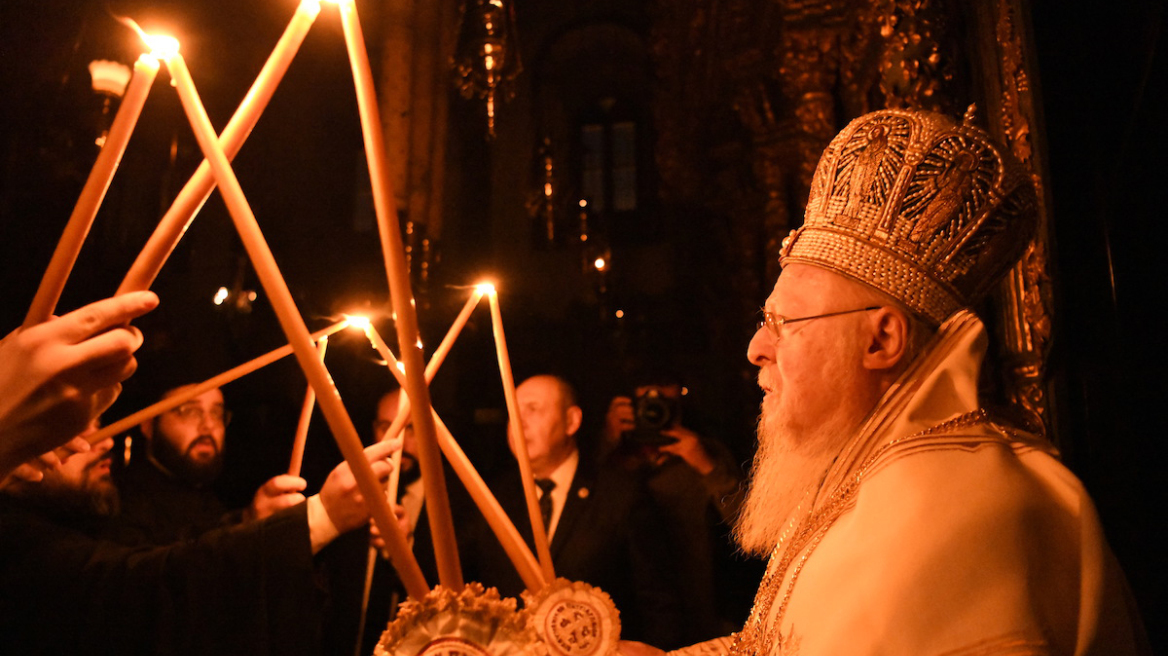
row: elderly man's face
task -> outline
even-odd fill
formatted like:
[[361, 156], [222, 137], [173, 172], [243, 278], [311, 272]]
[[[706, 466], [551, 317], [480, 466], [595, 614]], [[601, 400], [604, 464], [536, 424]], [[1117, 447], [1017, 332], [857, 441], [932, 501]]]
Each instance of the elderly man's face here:
[[[227, 417], [223, 396], [219, 389], [212, 389], [197, 396], [178, 407], [163, 413], [152, 422], [143, 426], [143, 430], [150, 439], [152, 455], [164, 466], [194, 483], [209, 483], [221, 469]], [[165, 397], [180, 393], [190, 387], [186, 386], [169, 391]]]
[[[538, 376], [527, 380], [517, 388], [516, 393], [522, 427], [533, 472], [538, 476], [549, 474], [575, 450], [575, 432], [579, 426], [578, 410], [566, 403], [560, 386], [553, 377]], [[512, 450], [515, 450], [514, 435], [508, 435]]]
[[[861, 363], [863, 338], [862, 329], [863, 313], [857, 313], [809, 320], [781, 327], [779, 336], [764, 326], [757, 331], [750, 343], [747, 357], [759, 368], [758, 381], [765, 395], [762, 408], [763, 429], [777, 432], [776, 436], [794, 446], [803, 443], [822, 428], [834, 424], [846, 407], [857, 378], [865, 373]], [[863, 307], [865, 300], [856, 293], [856, 284], [821, 268], [792, 264], [783, 271], [766, 303], [765, 309], [774, 314], [791, 319]]]
[[[788, 519], [804, 500], [812, 497], [830, 463], [870, 408], [872, 398], [864, 392], [865, 371], [861, 363], [866, 342], [863, 313], [853, 313], [785, 325], [777, 336], [766, 326], [758, 330], [751, 341], [747, 356], [759, 369], [759, 384], [765, 393], [758, 430], [759, 447], [755, 457], [750, 490], [735, 529], [740, 545], [751, 554], [766, 555], [777, 541]], [[866, 307], [872, 301], [857, 284], [820, 268], [792, 264], [783, 272], [766, 304], [766, 311], [791, 319]]]

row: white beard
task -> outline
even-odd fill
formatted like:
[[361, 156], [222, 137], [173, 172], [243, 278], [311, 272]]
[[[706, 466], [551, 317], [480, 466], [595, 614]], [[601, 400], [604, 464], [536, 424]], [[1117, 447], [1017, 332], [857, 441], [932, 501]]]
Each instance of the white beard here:
[[783, 417], [777, 402], [769, 405], [764, 398], [757, 430], [758, 446], [755, 456], [749, 489], [734, 527], [734, 536], [745, 553], [763, 557], [768, 556], [790, 524], [796, 523], [809, 512], [829, 468], [843, 448], [853, 436], [869, 410], [866, 403], [849, 391], [859, 389], [857, 370], [843, 365], [846, 360], [845, 350], [841, 348], [835, 360], [824, 364], [841, 393], [830, 414], [811, 426], [791, 424], [790, 417]]
[[760, 417], [757, 431], [759, 446], [755, 455], [750, 485], [739, 516], [734, 527], [734, 536], [744, 552], [761, 557], [767, 556], [779, 541], [789, 522], [797, 522], [798, 516], [808, 511], [827, 470], [838, 453], [842, 442], [839, 435], [818, 435], [806, 440], [798, 440], [782, 434], [782, 429], [773, 420], [769, 422], [765, 408]]

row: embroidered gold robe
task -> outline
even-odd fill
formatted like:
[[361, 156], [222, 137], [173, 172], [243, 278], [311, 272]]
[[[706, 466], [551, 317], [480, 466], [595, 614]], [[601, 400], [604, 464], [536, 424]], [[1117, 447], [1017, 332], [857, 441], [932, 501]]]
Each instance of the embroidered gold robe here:
[[723, 653], [780, 656], [899, 654], [908, 656], [996, 654], [1139, 654], [1143, 632], [1121, 573], [1103, 537], [1095, 509], [1081, 483], [1059, 462], [1052, 446], [1043, 439], [993, 422], [979, 407], [976, 382], [986, 343], [984, 327], [973, 314], [961, 311], [944, 324], [933, 344], [889, 391], [830, 468], [810, 510], [802, 510], [775, 549], [746, 627], [728, 642], [702, 644], [681, 652], [691, 656]]

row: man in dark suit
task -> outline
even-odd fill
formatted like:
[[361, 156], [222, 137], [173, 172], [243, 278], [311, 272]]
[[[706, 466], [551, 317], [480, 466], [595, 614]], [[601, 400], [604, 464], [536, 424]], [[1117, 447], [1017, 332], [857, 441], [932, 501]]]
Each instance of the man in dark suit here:
[[[576, 439], [583, 415], [571, 385], [556, 376], [542, 375], [527, 379], [517, 389], [520, 419], [550, 541], [550, 550], [557, 576], [590, 584], [609, 594], [620, 612], [624, 638], [642, 636], [676, 645], [679, 625], [678, 605], [667, 564], [672, 561], [665, 545], [661, 517], [646, 494], [628, 474], [617, 469], [601, 470], [591, 458], [581, 458]], [[517, 596], [525, 589], [520, 577], [484, 522], [479, 520], [459, 532], [465, 577], [497, 588], [503, 596]], [[496, 478], [491, 486], [499, 501], [528, 543], [532, 542], [532, 531], [526, 509], [520, 477], [516, 467]], [[513, 434], [510, 440], [513, 453], [515, 446]]]

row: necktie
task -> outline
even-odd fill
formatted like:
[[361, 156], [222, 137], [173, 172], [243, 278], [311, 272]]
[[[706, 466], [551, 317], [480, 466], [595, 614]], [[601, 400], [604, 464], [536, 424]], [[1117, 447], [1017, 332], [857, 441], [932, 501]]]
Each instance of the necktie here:
[[553, 501], [551, 496], [551, 492], [556, 486], [555, 482], [550, 479], [536, 479], [534, 483], [543, 491], [538, 503], [545, 530], [546, 531], [549, 527], [553, 509]]

